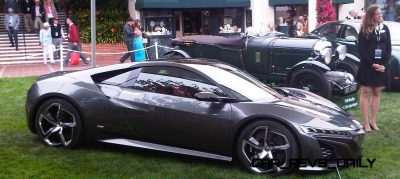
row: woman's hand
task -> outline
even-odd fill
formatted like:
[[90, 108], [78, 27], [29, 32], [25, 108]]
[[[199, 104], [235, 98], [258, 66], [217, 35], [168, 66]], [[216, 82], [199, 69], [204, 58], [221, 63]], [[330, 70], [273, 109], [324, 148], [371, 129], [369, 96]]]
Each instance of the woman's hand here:
[[373, 64], [372, 67], [375, 71], [381, 72], [385, 72], [385, 66], [377, 64]]

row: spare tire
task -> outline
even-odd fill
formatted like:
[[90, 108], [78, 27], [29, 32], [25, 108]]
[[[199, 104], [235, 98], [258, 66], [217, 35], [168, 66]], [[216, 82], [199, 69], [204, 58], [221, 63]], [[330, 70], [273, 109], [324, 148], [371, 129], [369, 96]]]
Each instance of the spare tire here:
[[311, 92], [328, 99], [331, 98], [332, 94], [332, 88], [326, 74], [319, 70], [313, 69], [301, 69], [295, 72], [294, 72], [291, 78], [289, 83], [290, 87], [302, 89]]

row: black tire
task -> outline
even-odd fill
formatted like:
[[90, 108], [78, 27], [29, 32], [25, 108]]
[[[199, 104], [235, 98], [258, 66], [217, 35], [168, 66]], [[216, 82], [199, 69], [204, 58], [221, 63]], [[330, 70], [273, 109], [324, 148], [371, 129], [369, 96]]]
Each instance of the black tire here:
[[57, 98], [45, 101], [39, 108], [36, 115], [35, 121], [35, 125], [36, 131], [40, 138], [43, 143], [48, 146], [61, 146], [65, 148], [76, 148], [82, 146], [83, 136], [83, 127], [81, 119], [78, 112], [75, 107], [65, 100]]
[[[285, 126], [278, 122], [266, 120], [261, 120], [251, 123], [242, 130], [236, 142], [236, 155], [241, 165], [251, 173], [272, 175], [275, 176], [289, 173], [296, 169], [296, 166], [289, 166], [288, 163], [290, 159], [295, 159], [299, 157], [299, 145], [293, 133]], [[269, 160], [274, 159], [280, 160], [279, 164], [258, 166], [258, 161], [261, 159]], [[259, 147], [279, 147], [282, 149], [259, 149]], [[264, 144], [265, 133], [267, 133], [266, 141], [267, 145]]]
[[340, 62], [336, 65], [336, 66], [335, 70], [337, 71], [346, 72], [352, 74], [355, 79], [356, 76], [358, 71], [358, 67], [355, 63], [347, 61], [342, 61]]
[[290, 80], [289, 86], [295, 88], [306, 90], [321, 96], [325, 98], [330, 99], [332, 94], [332, 88], [326, 74], [318, 70], [312, 69], [301, 69], [295, 72], [294, 72]]

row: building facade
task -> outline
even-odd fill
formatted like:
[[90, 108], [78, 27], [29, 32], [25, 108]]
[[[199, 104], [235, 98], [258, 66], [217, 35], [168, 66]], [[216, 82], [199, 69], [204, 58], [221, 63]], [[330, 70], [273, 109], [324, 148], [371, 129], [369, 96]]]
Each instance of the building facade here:
[[[287, 33], [288, 36], [294, 36], [295, 26], [300, 16], [307, 20], [306, 31], [309, 32], [316, 28], [317, 24], [317, 14], [316, 10], [317, 4], [317, 0], [129, 0], [129, 6], [131, 17], [142, 19], [145, 32], [150, 35], [177, 37], [200, 34], [211, 35], [226, 35], [244, 32], [249, 32], [260, 33], [275, 30]], [[400, 0], [331, 0], [332, 4], [335, 9], [338, 21], [344, 19], [349, 15], [350, 10], [356, 11], [359, 15], [363, 15], [365, 9], [372, 4], [378, 4], [382, 9], [385, 20], [396, 21], [400, 21]]]

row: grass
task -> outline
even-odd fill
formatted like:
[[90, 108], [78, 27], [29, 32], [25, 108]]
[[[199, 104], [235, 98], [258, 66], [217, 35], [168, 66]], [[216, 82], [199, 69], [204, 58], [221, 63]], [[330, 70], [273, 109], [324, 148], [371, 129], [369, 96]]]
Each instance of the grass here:
[[[192, 157], [119, 146], [93, 142], [89, 142], [82, 148], [75, 150], [69, 150], [60, 148], [46, 147], [42, 144], [37, 136], [30, 133], [26, 124], [24, 105], [27, 90], [34, 81], [36, 77], [26, 78], [0, 78], [0, 178], [104, 178], [267, 178], [263, 176], [254, 175], [246, 172], [235, 163]], [[400, 166], [400, 134], [399, 130], [400, 124], [400, 93], [382, 93], [379, 121], [380, 131], [367, 134], [364, 143], [363, 155], [367, 158], [377, 158], [373, 168], [349, 168], [340, 170], [341, 176], [345, 178], [400, 178], [398, 170]], [[297, 172], [280, 178], [338, 178], [336, 172], [313, 173]], [[350, 111], [360, 120], [358, 108]]]

